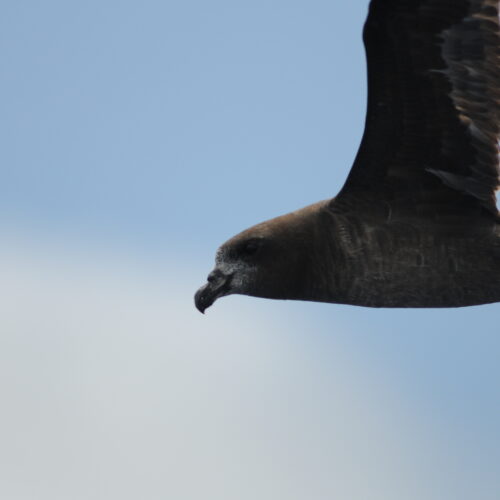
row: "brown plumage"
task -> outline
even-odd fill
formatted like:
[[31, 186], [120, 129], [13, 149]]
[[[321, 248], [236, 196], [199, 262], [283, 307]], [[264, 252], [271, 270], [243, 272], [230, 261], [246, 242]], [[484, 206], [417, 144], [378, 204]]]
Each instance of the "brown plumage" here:
[[196, 306], [202, 312], [221, 296], [237, 293], [268, 298], [308, 300], [378, 307], [451, 307], [488, 303], [500, 301], [500, 218], [496, 207], [495, 192], [499, 184], [500, 93], [500, 32], [497, 0], [372, 0], [364, 32], [368, 69], [368, 104], [364, 136], [355, 161], [344, 187], [336, 197], [254, 226], [224, 243], [217, 252], [216, 267], [195, 297]]

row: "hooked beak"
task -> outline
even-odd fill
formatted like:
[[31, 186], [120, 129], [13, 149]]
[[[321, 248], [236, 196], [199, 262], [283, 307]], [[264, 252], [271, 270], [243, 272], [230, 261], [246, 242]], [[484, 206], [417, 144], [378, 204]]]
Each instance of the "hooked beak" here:
[[226, 295], [230, 288], [232, 274], [226, 274], [216, 267], [208, 276], [207, 281], [209, 281], [197, 291], [195, 295], [195, 307], [202, 313], [216, 301], [220, 297]]

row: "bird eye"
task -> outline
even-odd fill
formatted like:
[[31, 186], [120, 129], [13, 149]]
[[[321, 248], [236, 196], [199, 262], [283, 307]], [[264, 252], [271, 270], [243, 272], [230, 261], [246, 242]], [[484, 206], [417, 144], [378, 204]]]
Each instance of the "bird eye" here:
[[242, 253], [248, 256], [256, 254], [263, 242], [259, 239], [251, 239], [253, 240], [249, 240], [244, 243], [241, 249]]

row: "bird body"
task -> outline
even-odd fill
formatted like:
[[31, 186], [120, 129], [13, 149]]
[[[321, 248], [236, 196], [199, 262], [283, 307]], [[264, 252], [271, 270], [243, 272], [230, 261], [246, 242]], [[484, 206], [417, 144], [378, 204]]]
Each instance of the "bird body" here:
[[[338, 271], [337, 288], [343, 292], [337, 301], [348, 304], [376, 307], [454, 307], [500, 301], [500, 273], [493, 272], [500, 267], [500, 230], [495, 223], [464, 224], [463, 217], [457, 218], [449, 217], [441, 221], [424, 222], [418, 218], [392, 216], [378, 217], [347, 214], [336, 212], [331, 216], [336, 220], [333, 224], [337, 229], [334, 239], [338, 246], [335, 268], [342, 262], [342, 268]], [[333, 295], [331, 290], [327, 297]]]
[[475, 305], [500, 301], [500, 219], [496, 206], [495, 191], [499, 185], [500, 92], [500, 32], [497, 0], [372, 0], [364, 34], [368, 65], [368, 103], [365, 130], [358, 154], [344, 186], [336, 197], [256, 225], [233, 237], [218, 249], [215, 269], [195, 297], [197, 307], [203, 311], [221, 296], [237, 293], [268, 298], [307, 300], [377, 307], [454, 307]]

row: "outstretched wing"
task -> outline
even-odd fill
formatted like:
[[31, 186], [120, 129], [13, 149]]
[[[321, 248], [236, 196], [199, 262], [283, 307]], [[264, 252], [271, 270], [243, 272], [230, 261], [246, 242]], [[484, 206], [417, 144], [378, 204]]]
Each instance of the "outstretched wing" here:
[[499, 185], [500, 87], [500, 42], [498, 0], [372, 0], [364, 32], [368, 69], [368, 106], [364, 136], [355, 161], [347, 180], [337, 199], [348, 199], [351, 194], [364, 194], [391, 202], [392, 206], [404, 205], [421, 214], [438, 211], [482, 211], [481, 207], [497, 215], [495, 192]]

